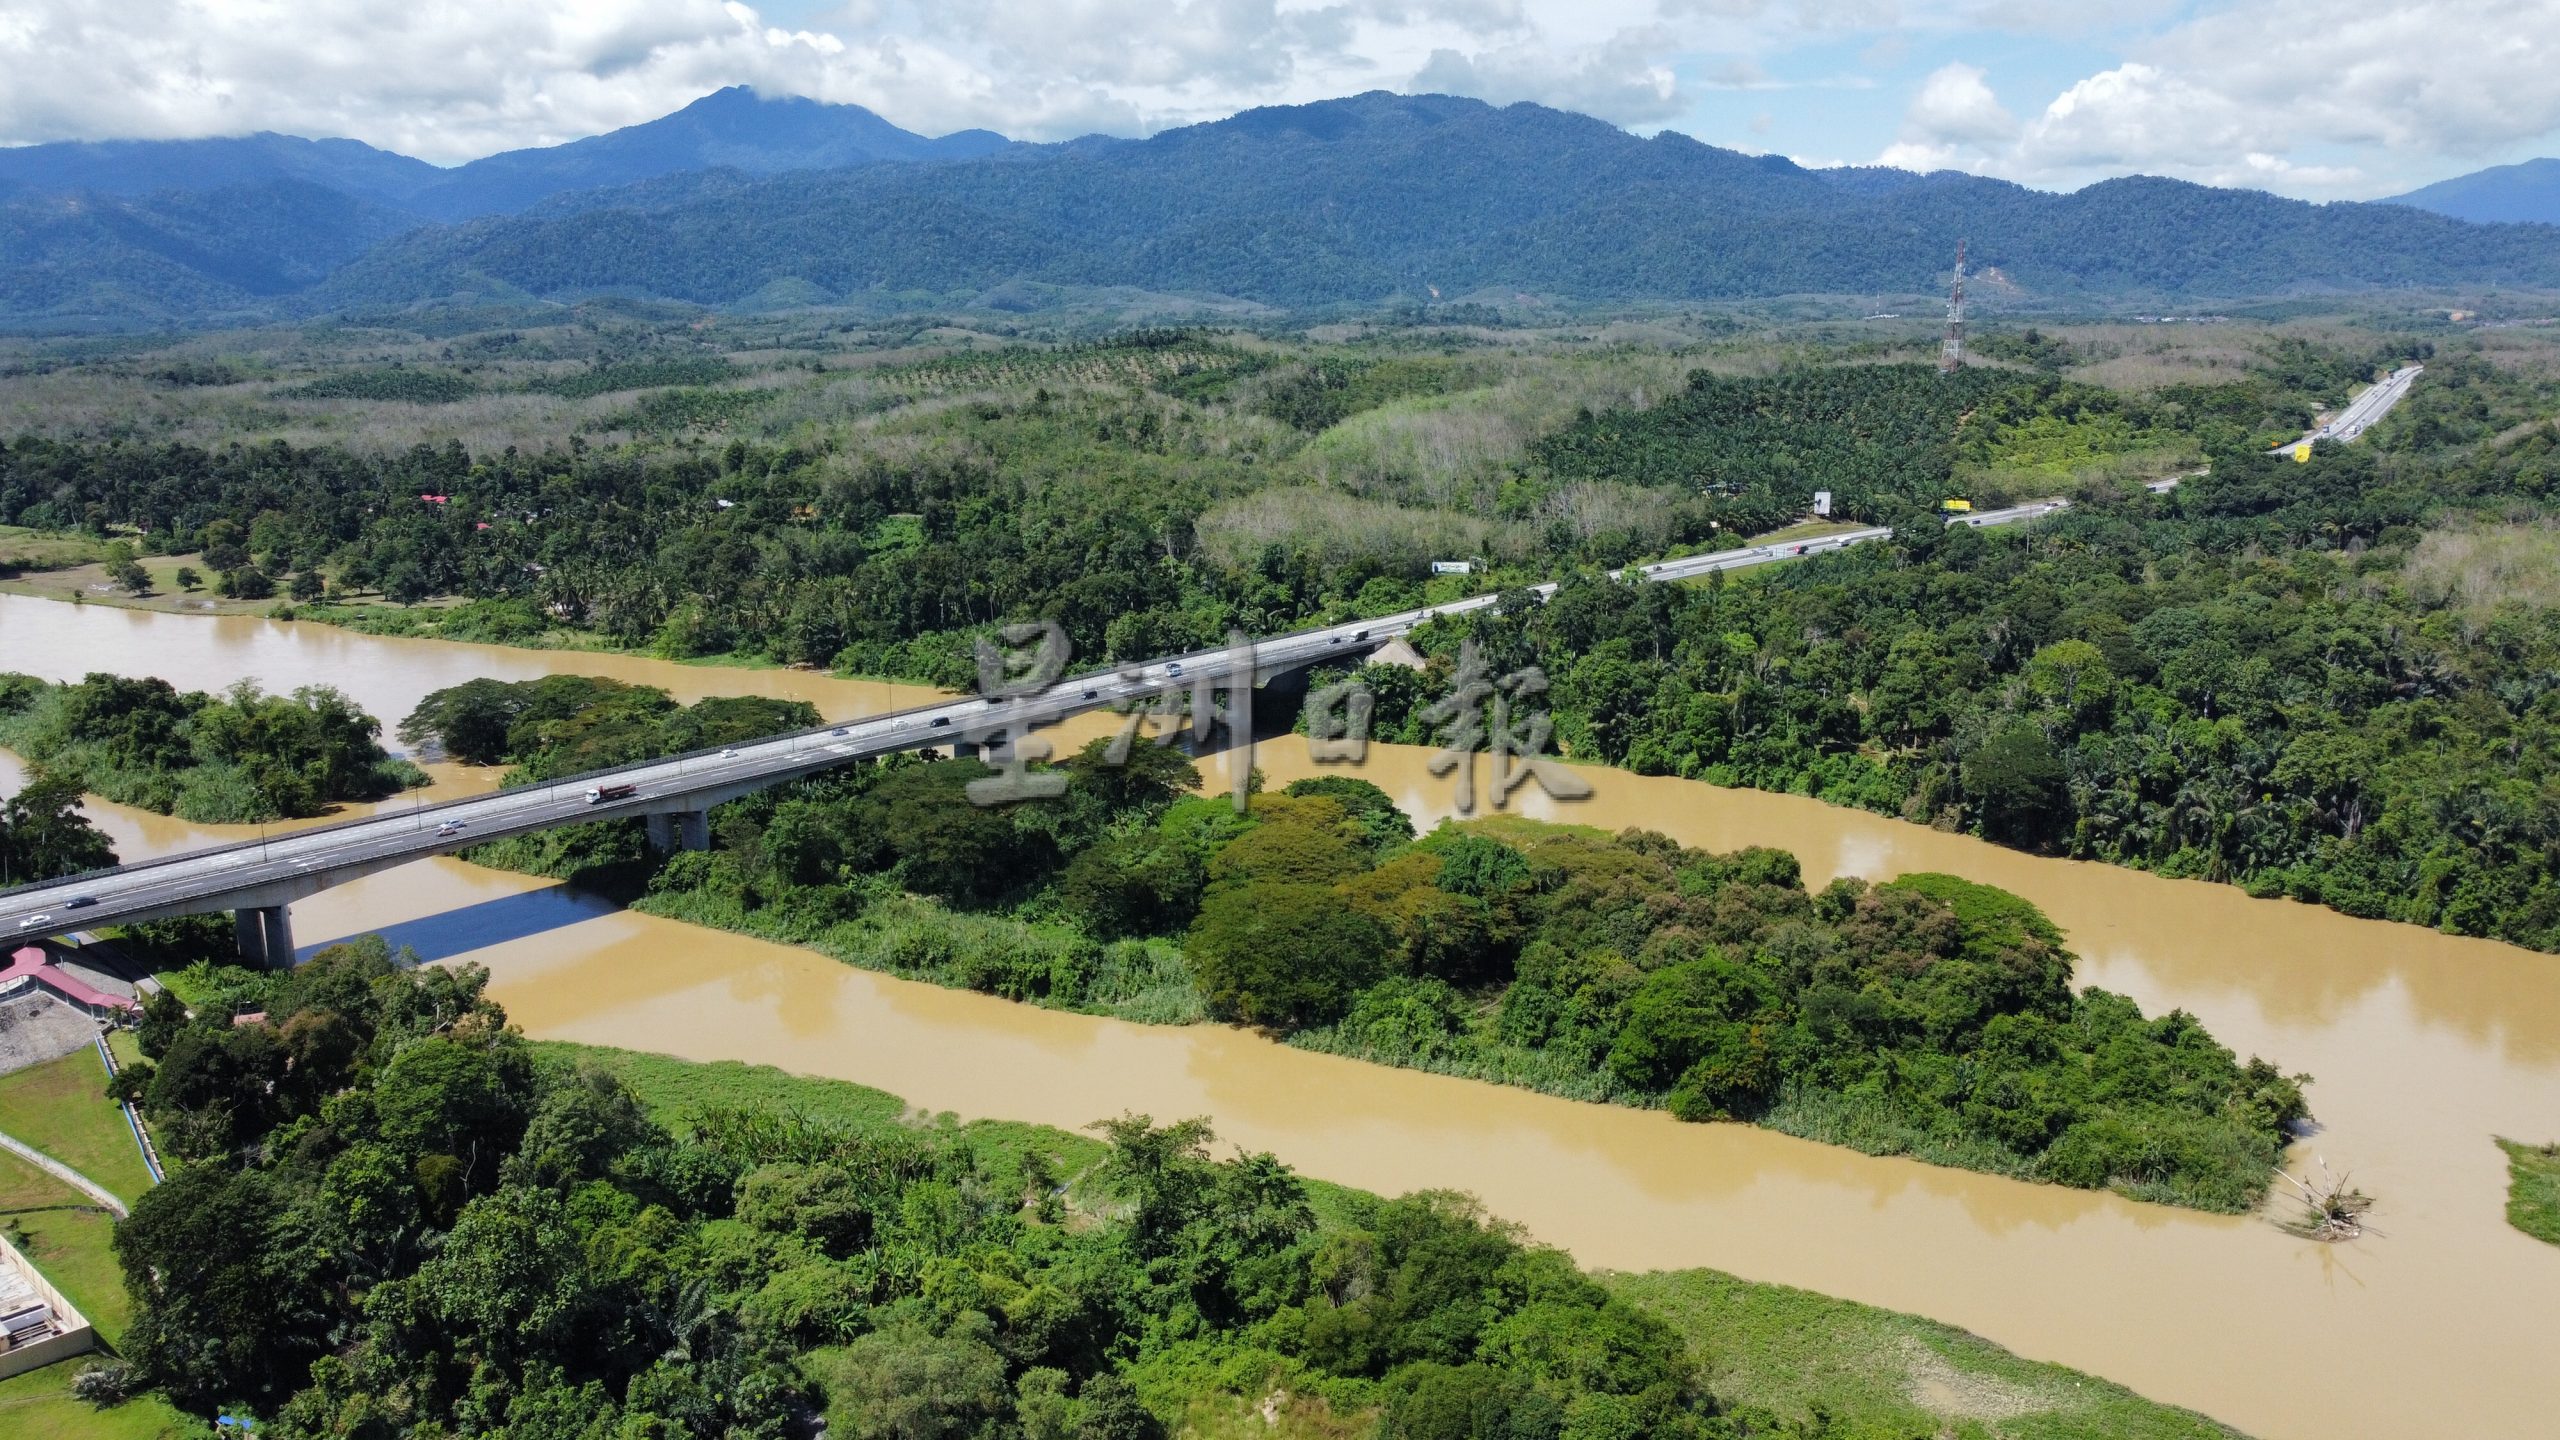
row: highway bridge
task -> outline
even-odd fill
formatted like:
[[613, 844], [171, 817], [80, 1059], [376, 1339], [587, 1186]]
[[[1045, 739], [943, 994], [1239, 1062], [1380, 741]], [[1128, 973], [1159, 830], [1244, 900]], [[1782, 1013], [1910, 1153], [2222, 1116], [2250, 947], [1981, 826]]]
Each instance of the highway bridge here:
[[[213, 847], [0, 892], [0, 940], [26, 939], [63, 930], [221, 911], [234, 912], [243, 956], [288, 965], [294, 952], [287, 906], [293, 901], [379, 871], [497, 839], [583, 821], [644, 816], [656, 845], [706, 848], [710, 808], [767, 787], [861, 760], [928, 747], [998, 743], [1074, 715], [1203, 684], [1218, 685], [1249, 665], [1255, 681], [1329, 661], [1361, 656], [1435, 618], [1491, 607], [1500, 596], [1487, 594], [1459, 601], [1066, 678], [1034, 692], [1004, 699], [966, 697], [890, 714], [429, 806], [385, 812], [263, 839]], [[1635, 566], [1649, 580], [1680, 581], [1826, 553], [1888, 537], [1890, 528], [1870, 527]], [[1990, 528], [2029, 521], [2065, 507], [2067, 501], [2049, 500], [1952, 517], [1947, 523]], [[1531, 588], [1542, 600], [1555, 592], [1553, 582]]]

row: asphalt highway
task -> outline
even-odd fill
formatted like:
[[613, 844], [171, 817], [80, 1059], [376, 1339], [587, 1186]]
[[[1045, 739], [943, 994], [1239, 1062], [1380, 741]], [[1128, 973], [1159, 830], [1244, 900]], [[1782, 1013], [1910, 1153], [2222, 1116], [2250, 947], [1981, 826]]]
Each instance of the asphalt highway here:
[[2355, 397], [2343, 411], [2326, 423], [2303, 436], [2304, 443], [2325, 439], [2352, 442], [2385, 416], [2406, 396], [2423, 370], [2424, 365], [2412, 364], [2396, 370]]

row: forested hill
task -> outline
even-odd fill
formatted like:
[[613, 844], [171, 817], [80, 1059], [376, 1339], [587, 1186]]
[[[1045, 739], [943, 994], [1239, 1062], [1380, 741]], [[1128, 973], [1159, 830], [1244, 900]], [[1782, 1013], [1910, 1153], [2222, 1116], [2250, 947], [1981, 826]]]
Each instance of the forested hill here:
[[843, 168], [888, 161], [913, 163], [981, 157], [1012, 143], [991, 131], [970, 130], [934, 139], [908, 132], [860, 106], [828, 104], [800, 97], [763, 98], [742, 85], [714, 93], [660, 119], [565, 144], [507, 152], [470, 162], [411, 196], [408, 207], [426, 217], [449, 220], [522, 211], [559, 193], [630, 184], [665, 175], [717, 168], [759, 174]]
[[[1376, 92], [1312, 105], [1261, 109], [1139, 141], [1008, 147], [970, 159], [971, 135], [924, 143], [942, 163], [788, 171], [717, 137], [720, 106], [751, 106], [759, 124], [789, 121], [791, 107], [717, 95], [658, 125], [699, 170], [642, 167], [645, 184], [555, 193], [538, 213], [409, 231], [273, 307], [309, 313], [460, 297], [565, 297], [606, 290], [714, 304], [828, 301], [884, 290], [966, 300], [1013, 281], [1221, 294], [1287, 306], [1510, 292], [1590, 299], [1936, 292], [1960, 237], [1992, 286], [2036, 297], [2175, 301], [2383, 287], [2560, 286], [2560, 228], [2475, 225], [2397, 205], [2311, 204], [2142, 177], [2059, 196], [1962, 174], [1807, 170], [1778, 157], [1750, 157], [1669, 133], [1642, 139], [1599, 120], [1539, 107]], [[78, 270], [79, 251], [58, 246], [33, 258], [74, 267], [39, 292], [8, 296], [0, 318], [113, 321], [128, 289], [151, 297], [147, 319], [185, 318], [175, 284], [124, 285], [129, 244]], [[206, 253], [267, 252], [278, 272], [303, 251], [288, 227], [203, 239]], [[573, 145], [541, 154], [600, 185], [633, 173], [610, 145], [574, 165]], [[0, 204], [0, 269], [29, 262], [19, 252], [36, 197]], [[192, 250], [160, 244], [145, 257], [156, 270], [190, 270]], [[119, 227], [119, 235], [169, 230], [154, 211]], [[275, 290], [230, 286], [227, 303]], [[852, 107], [810, 107], [817, 120]]]

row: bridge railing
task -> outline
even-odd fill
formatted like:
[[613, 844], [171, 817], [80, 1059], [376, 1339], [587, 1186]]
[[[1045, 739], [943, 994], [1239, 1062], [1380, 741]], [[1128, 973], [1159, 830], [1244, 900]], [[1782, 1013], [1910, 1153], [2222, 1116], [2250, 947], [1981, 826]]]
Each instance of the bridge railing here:
[[[262, 849], [287, 838], [292, 840], [437, 815], [490, 800], [490, 793], [417, 805], [409, 809], [356, 816], [292, 829], [257, 839], [244, 839], [45, 880], [0, 888], [0, 898], [70, 885], [82, 880], [131, 875], [220, 855]], [[500, 792], [584, 783], [603, 777], [712, 756], [736, 747], [737, 741], [503, 788]], [[957, 702], [948, 700], [863, 719], [862, 723], [930, 713]], [[787, 732], [744, 743], [757, 743], [826, 735], [838, 722], [829, 722], [813, 729]]]
[[[357, 816], [292, 829], [276, 835], [229, 842], [50, 879], [0, 888], [0, 898], [69, 886], [81, 881], [128, 876], [223, 855], [263, 849], [283, 839], [296, 840], [401, 821], [418, 821], [484, 802], [493, 797], [482, 794], [418, 805], [410, 809]], [[576, 785], [642, 770], [716, 756], [743, 744], [767, 744], [778, 741], [824, 738], [847, 722], [825, 721], [818, 726], [739, 742], [725, 742], [624, 764], [603, 767], [506, 787], [501, 792]], [[907, 709], [860, 717], [859, 724], [926, 716], [976, 698], [964, 695]], [[1128, 670], [1096, 671], [1058, 682], [1052, 689], [1137, 678]], [[1225, 646], [1147, 662], [1156, 667], [1175, 659], [1188, 664], [1224, 657]], [[1167, 677], [1157, 683], [1169, 686], [1186, 683], [1189, 677]], [[1332, 627], [1316, 627], [1274, 639], [1287, 639]], [[914, 738], [920, 743], [936, 743], [937, 737], [920, 734]]]

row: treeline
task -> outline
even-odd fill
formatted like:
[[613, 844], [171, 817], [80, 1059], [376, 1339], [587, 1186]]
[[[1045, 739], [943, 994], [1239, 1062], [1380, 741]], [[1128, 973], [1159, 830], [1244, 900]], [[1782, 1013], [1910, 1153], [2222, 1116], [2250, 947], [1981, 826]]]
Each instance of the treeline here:
[[185, 1163], [137, 1201], [113, 1242], [137, 1310], [112, 1375], [199, 1415], [246, 1409], [277, 1434], [318, 1437], [468, 1434], [529, 1440], [610, 1435], [778, 1440], [824, 1428], [850, 1440], [995, 1435], [1056, 1440], [1150, 1440], [1173, 1433], [1197, 1400], [1250, 1407], [1276, 1386], [1346, 1422], [1417, 1440], [1502, 1436], [1742, 1437], [1834, 1434], [1826, 1425], [1718, 1403], [1680, 1335], [1450, 1194], [1336, 1199], [1321, 1223], [1304, 1182], [1267, 1154], [1212, 1161], [1207, 1125], [1125, 1117], [1098, 1125], [1108, 1146], [984, 1145], [956, 1129], [861, 1126], [763, 1106], [702, 1102], [672, 1127], [658, 1123], [613, 1073], [539, 1055], [484, 995], [485, 971], [405, 968], [370, 938], [260, 981], [259, 1018], [185, 1011], [163, 990], [145, 1011], [142, 1062], [120, 1077]]
[[1440, 625], [1420, 643], [1437, 657], [1432, 676], [1376, 669], [1381, 736], [1427, 744], [1419, 715], [1467, 637], [1501, 670], [1541, 662], [1553, 680], [1560, 737], [1572, 752], [1639, 771], [1806, 794], [1929, 823], [1959, 824], [2006, 844], [2218, 880], [2368, 915], [2560, 950], [2560, 612], [2522, 601], [2459, 608], [2411, 583], [2402, 569], [2421, 524], [2453, 507], [2547, 502], [2560, 484], [2560, 437], [2544, 426], [2451, 463], [2425, 463], [2383, 445], [2321, 448], [2309, 465], [2247, 451], [2217, 453], [2211, 473], [2158, 500], [2086, 504], [2013, 533], [1914, 525], [1888, 543], [1694, 588], [1574, 580], [1546, 607], [1523, 601]]
[[380, 723], [331, 686], [306, 686], [287, 696], [266, 695], [253, 681], [239, 681], [220, 696], [178, 691], [164, 680], [93, 673], [76, 683], [54, 685], [22, 674], [0, 674], [0, 742], [48, 770], [110, 800], [203, 823], [247, 823], [318, 815], [337, 802], [379, 799], [427, 781], [415, 766], [390, 756], [379, 743]]
[[[1377, 787], [1349, 777], [1302, 780], [1237, 812], [1228, 798], [1197, 796], [1198, 772], [1175, 751], [1141, 743], [1116, 765], [1100, 740], [1059, 765], [1055, 797], [984, 804], [1000, 773], [975, 760], [897, 759], [845, 769], [719, 807], [708, 852], [650, 857], [633, 822], [607, 822], [486, 857], [559, 873], [645, 874], [646, 909], [814, 945], [859, 963], [1024, 1000], [1151, 1019], [1228, 1018], [1354, 1054], [1672, 1110], [1684, 1119], [1750, 1119], [1866, 1149], [2230, 1211], [2255, 1203], [2304, 1104], [2298, 1083], [2261, 1061], [2242, 1066], [2183, 1014], [2148, 1022], [2123, 998], [2070, 990], [2070, 957], [2050, 924], [2023, 900], [1949, 877], [1915, 877], [1873, 890], [1851, 880], [1808, 895], [1792, 856], [1768, 850], [1709, 856], [1644, 831], [1613, 838], [1540, 825], [1445, 827], [1424, 838]], [[508, 757], [542, 765], [538, 746]]]

